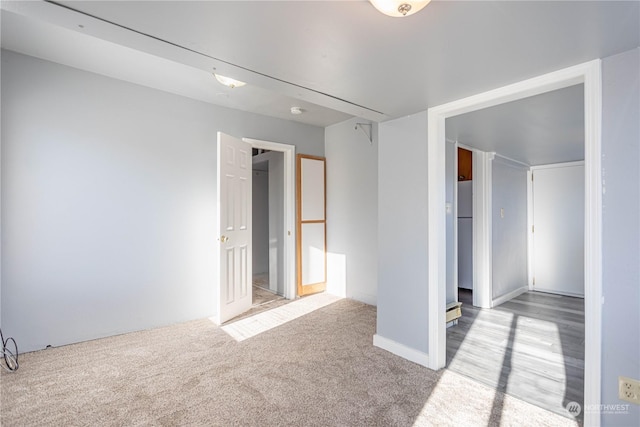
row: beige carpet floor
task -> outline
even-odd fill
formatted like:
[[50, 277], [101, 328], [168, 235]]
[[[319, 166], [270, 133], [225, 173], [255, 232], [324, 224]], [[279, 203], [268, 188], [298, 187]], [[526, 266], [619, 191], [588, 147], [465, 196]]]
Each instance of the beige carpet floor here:
[[348, 300], [341, 300], [242, 341], [237, 341], [206, 319], [25, 354], [20, 357], [20, 369], [14, 373], [1, 372], [1, 405], [0, 422], [1, 426], [103, 426], [381, 426], [551, 426], [576, 425], [573, 421], [508, 396], [447, 370], [434, 372], [372, 346], [376, 316], [375, 307]]

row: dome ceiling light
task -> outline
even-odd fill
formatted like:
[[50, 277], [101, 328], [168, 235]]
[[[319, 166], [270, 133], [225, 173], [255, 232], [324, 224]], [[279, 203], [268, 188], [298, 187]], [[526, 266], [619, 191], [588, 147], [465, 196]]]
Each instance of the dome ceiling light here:
[[408, 0], [369, 0], [374, 7], [384, 14], [393, 17], [402, 17], [411, 15], [423, 9], [431, 0], [414, 1]]
[[224, 76], [214, 73], [214, 75], [217, 81], [222, 84], [233, 89], [234, 88], [241, 87], [245, 85], [247, 83], [228, 77]]

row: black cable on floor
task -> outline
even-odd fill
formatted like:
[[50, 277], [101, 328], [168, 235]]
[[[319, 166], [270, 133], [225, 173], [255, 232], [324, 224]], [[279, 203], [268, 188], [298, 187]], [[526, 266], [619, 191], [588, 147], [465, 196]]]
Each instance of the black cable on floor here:
[[[18, 349], [17, 344], [14, 338], [10, 337], [5, 340], [0, 328], [0, 339], [2, 347], [1, 349], [4, 362], [5, 363], [0, 365], [6, 370], [10, 372], [16, 371], [19, 367], [18, 360]], [[9, 348], [13, 346], [13, 349]]]

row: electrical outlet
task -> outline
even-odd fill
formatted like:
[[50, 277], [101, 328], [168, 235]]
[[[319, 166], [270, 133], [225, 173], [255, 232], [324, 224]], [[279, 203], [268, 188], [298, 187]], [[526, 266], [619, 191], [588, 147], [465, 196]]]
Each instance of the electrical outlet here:
[[625, 377], [619, 376], [619, 398], [626, 401], [640, 405], [640, 381]]

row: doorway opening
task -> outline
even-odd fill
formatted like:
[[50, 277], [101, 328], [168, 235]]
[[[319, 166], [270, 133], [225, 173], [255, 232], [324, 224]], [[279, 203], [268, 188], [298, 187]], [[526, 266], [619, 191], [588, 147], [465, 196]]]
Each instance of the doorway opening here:
[[[582, 414], [567, 414], [566, 407], [571, 402], [583, 403], [584, 373], [584, 299], [574, 297], [583, 293], [575, 288], [584, 288], [583, 205], [579, 200], [583, 194], [584, 174], [576, 170], [576, 163], [533, 168], [538, 171], [554, 170], [552, 187], [545, 186], [545, 177], [541, 173], [537, 204], [533, 203], [529, 167], [503, 158], [497, 154], [489, 161], [491, 213], [488, 217], [491, 239], [490, 291], [488, 305], [478, 306], [473, 278], [473, 262], [458, 262], [457, 300], [462, 304], [462, 316], [452, 325], [446, 324], [447, 368], [500, 391], [561, 415], [581, 420]], [[473, 235], [464, 223], [473, 211], [466, 203], [472, 204], [469, 185], [458, 177], [458, 261], [471, 256]], [[528, 225], [529, 209], [536, 204], [537, 212], [546, 214], [534, 221], [536, 227], [543, 256], [533, 257], [535, 264], [529, 264], [528, 238], [537, 236]], [[583, 157], [584, 148], [579, 145], [571, 156]], [[571, 106], [583, 112], [583, 101]], [[538, 287], [529, 278], [538, 276]], [[544, 198], [551, 200], [551, 210]], [[549, 283], [556, 284], [555, 289], [550, 289]], [[497, 400], [494, 405], [502, 405], [502, 400]], [[545, 191], [554, 193], [545, 197]]]
[[286, 299], [296, 298], [295, 281], [295, 252], [294, 205], [295, 197], [294, 188], [295, 147], [290, 145], [247, 139], [240, 140], [218, 131], [217, 162], [217, 213], [216, 232], [220, 244], [215, 248], [215, 261], [219, 276], [216, 286], [216, 314], [211, 318], [215, 323], [222, 324], [251, 310], [253, 297], [252, 274], [253, 265], [252, 224], [253, 203], [252, 194], [252, 152], [253, 148], [282, 152], [282, 179], [276, 186], [283, 196], [277, 209], [282, 208], [282, 215], [272, 215], [277, 227], [273, 229], [282, 231], [275, 236], [281, 249], [281, 287]]
[[[268, 271], [256, 272], [262, 274], [258, 279], [261, 285], [268, 287], [269, 291], [290, 300], [297, 298], [295, 277], [296, 256], [295, 203], [295, 146], [281, 143], [247, 138], [242, 139], [251, 145], [258, 158], [257, 163], [267, 162], [266, 169], [274, 174], [270, 185], [267, 177], [266, 184], [268, 193], [267, 204], [271, 201], [272, 208], [266, 207], [268, 219], [262, 232], [262, 236], [267, 235], [268, 242], [261, 241], [263, 250], [266, 242], [267, 253], [266, 257], [267, 267], [262, 269]], [[266, 182], [262, 182], [263, 188]], [[262, 169], [266, 168], [263, 163]], [[262, 220], [264, 225], [264, 214]]]
[[[454, 215], [447, 216], [448, 224], [454, 218], [458, 239], [447, 238], [447, 256], [458, 262], [457, 278], [447, 272], [447, 304], [453, 300], [462, 303], [462, 317], [447, 325], [447, 368], [523, 400], [564, 416], [581, 419], [580, 414], [568, 414], [566, 408], [571, 401], [583, 405], [584, 369], [584, 301], [580, 297], [584, 295], [584, 88], [581, 84], [447, 119], [447, 201], [454, 202]], [[490, 238], [486, 250], [489, 256], [489, 281], [474, 283], [472, 272], [473, 211], [472, 182], [465, 179], [472, 176], [471, 156], [486, 156], [486, 173], [478, 178], [487, 182], [475, 195], [480, 199], [488, 200], [489, 214], [477, 224], [480, 229], [486, 227]], [[472, 151], [457, 149], [459, 163], [451, 158], [460, 139]], [[488, 298], [477, 298], [474, 287], [489, 287]], [[451, 187], [455, 187], [457, 181], [458, 197], [451, 197]], [[533, 141], [538, 142], [535, 151], [528, 149]], [[509, 159], [493, 150], [509, 153]], [[458, 242], [458, 251], [449, 249]]]
[[[443, 368], [446, 363], [446, 326], [445, 321], [446, 291], [446, 222], [445, 211], [441, 207], [445, 205], [445, 143], [445, 122], [447, 118], [583, 83], [584, 93], [585, 153], [585, 200], [584, 211], [585, 229], [584, 284], [585, 292], [584, 307], [585, 341], [584, 380], [584, 404], [588, 406], [600, 404], [601, 292], [601, 228], [600, 221], [602, 210], [601, 193], [600, 146], [601, 92], [600, 61], [597, 60], [429, 109], [428, 114], [428, 166], [429, 210], [428, 220], [429, 286], [429, 332], [428, 341], [429, 355], [428, 366], [433, 369]], [[488, 215], [491, 200], [485, 199], [478, 202], [474, 212], [481, 211]], [[491, 283], [490, 272], [474, 269], [474, 276]], [[597, 414], [586, 413], [585, 424], [598, 424]], [[474, 247], [482, 246], [489, 241], [490, 236], [486, 235], [474, 243]], [[491, 173], [487, 170], [474, 171], [474, 177], [480, 174]], [[488, 256], [491, 251], [480, 251]]]
[[[447, 171], [446, 193], [447, 203], [447, 302], [460, 301], [458, 294], [460, 289], [472, 291], [473, 287], [473, 187], [473, 165], [474, 149], [464, 145], [455, 140], [447, 139], [447, 149], [446, 153]], [[474, 305], [478, 305], [477, 301]]]
[[284, 271], [283, 264], [284, 244], [286, 240], [286, 234], [283, 228], [284, 188], [284, 154], [280, 152], [254, 148], [252, 159], [252, 264], [253, 307], [260, 306], [279, 300], [284, 297]]

